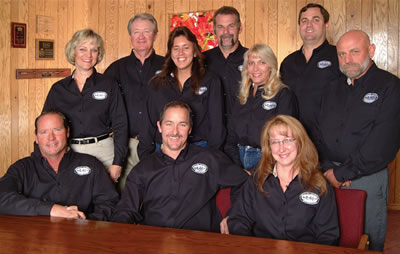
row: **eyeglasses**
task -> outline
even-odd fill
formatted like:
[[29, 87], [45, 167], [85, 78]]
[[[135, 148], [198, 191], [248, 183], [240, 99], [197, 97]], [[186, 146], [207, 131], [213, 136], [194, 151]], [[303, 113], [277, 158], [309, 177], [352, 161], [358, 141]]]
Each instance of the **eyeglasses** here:
[[278, 148], [280, 145], [281, 144], [285, 147], [287, 147], [291, 145], [296, 139], [294, 138], [286, 138], [282, 140], [271, 140], [270, 143], [271, 148]]

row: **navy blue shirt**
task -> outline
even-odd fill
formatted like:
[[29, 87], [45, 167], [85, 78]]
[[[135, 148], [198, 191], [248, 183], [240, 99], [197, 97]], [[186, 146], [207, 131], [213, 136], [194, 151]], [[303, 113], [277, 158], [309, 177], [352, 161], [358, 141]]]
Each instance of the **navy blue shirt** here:
[[354, 80], [354, 86], [348, 85], [346, 77], [336, 80], [329, 86], [323, 99], [319, 120], [319, 137], [317, 146], [321, 155], [321, 164], [323, 172], [333, 167], [336, 179], [341, 182], [356, 179], [363, 176], [372, 174], [386, 167], [394, 158], [399, 148], [400, 140], [400, 83], [398, 77], [378, 68], [374, 63], [367, 72], [360, 78]]

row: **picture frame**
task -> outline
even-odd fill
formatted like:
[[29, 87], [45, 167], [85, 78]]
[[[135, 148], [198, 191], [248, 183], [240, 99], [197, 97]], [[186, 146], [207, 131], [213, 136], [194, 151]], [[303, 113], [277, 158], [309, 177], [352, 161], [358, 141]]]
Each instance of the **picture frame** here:
[[54, 60], [54, 40], [44, 39], [36, 39], [35, 42], [35, 59], [38, 60]]
[[11, 43], [13, 48], [26, 48], [26, 38], [27, 30], [26, 32], [27, 27], [26, 24], [22, 23], [11, 22]]

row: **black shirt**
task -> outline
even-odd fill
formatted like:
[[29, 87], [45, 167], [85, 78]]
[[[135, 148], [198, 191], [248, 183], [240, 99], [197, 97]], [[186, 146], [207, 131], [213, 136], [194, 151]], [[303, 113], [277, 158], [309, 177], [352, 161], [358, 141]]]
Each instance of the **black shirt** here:
[[222, 83], [224, 91], [225, 109], [228, 116], [232, 113], [232, 108], [237, 101], [237, 97], [241, 80], [241, 73], [243, 66], [243, 55], [248, 49], [244, 47], [239, 43], [238, 48], [233, 52], [229, 54], [227, 58], [225, 58], [219, 47], [214, 48], [204, 52], [206, 59], [206, 65], [208, 70], [216, 74], [220, 79]]
[[114, 156], [113, 165], [123, 165], [127, 152], [128, 130], [126, 113], [119, 87], [115, 81], [100, 74], [94, 69], [93, 74], [87, 79], [81, 93], [79, 90], [75, 81], [71, 76], [59, 81], [52, 86], [47, 97], [42, 111], [57, 110], [65, 114], [70, 123], [70, 138], [77, 138], [94, 137], [106, 134], [112, 132], [114, 133]]
[[316, 124], [323, 92], [331, 81], [339, 77], [341, 74], [339, 70], [336, 48], [335, 46], [329, 44], [326, 39], [323, 44], [314, 50], [312, 55], [307, 63], [303, 52], [303, 48], [291, 54], [284, 59], [281, 65], [280, 70], [282, 81], [292, 89], [297, 96], [299, 107], [299, 119], [303, 124], [311, 138], [315, 140], [313, 132]]
[[285, 192], [281, 188], [279, 179], [271, 173], [267, 178], [263, 186], [265, 193], [261, 193], [257, 188], [253, 178], [250, 177], [241, 190], [240, 195], [233, 204], [231, 209], [228, 213], [228, 226], [230, 234], [249, 235], [284, 240], [307, 242], [323, 244], [337, 244], [340, 235], [337, 213], [336, 201], [333, 189], [327, 184], [328, 190], [325, 194], [319, 197], [319, 192], [315, 190], [308, 191], [306, 187], [301, 184], [298, 176], [290, 183]]
[[223, 101], [222, 88], [219, 79], [209, 72], [202, 81], [199, 91], [193, 95], [193, 90], [190, 85], [191, 77], [184, 83], [182, 92], [180, 91], [174, 78], [169, 77], [168, 82], [159, 86], [154, 83], [151, 84], [151, 88], [149, 92], [149, 99], [147, 104], [148, 114], [148, 119], [146, 123], [146, 137], [140, 138], [139, 151], [140, 157], [152, 150], [152, 140], [161, 145], [162, 140], [157, 128], [157, 122], [160, 118], [160, 114], [166, 104], [171, 101], [176, 100], [180, 100], [186, 102], [190, 107], [192, 111], [193, 125], [189, 140], [191, 142], [204, 141], [208, 141], [208, 146], [216, 149], [220, 149], [225, 139], [226, 132], [224, 124], [223, 113]]
[[0, 180], [0, 213], [12, 215], [33, 216], [49, 216], [52, 206], [56, 204], [67, 206], [73, 205], [77, 205], [79, 210], [85, 213], [87, 219], [106, 220], [110, 218], [112, 211], [119, 199], [118, 194], [107, 173], [102, 163], [92, 156], [85, 154], [77, 153], [71, 150], [64, 154], [59, 166], [57, 175], [54, 171], [48, 164], [46, 160], [41, 154], [38, 148], [30, 156], [22, 159], [11, 165], [7, 172]]
[[240, 185], [249, 177], [244, 171], [230, 161], [222, 152], [207, 148], [203, 148], [192, 145], [188, 145], [179, 155], [175, 161], [160, 150], [143, 160], [133, 169], [134, 173], [128, 176], [126, 186], [122, 194], [121, 200], [116, 207], [111, 220], [126, 223], [134, 223], [157, 226], [219, 232], [219, 224], [221, 217], [216, 207], [216, 195], [219, 189], [224, 187], [233, 186], [232, 190], [233, 200]]
[[233, 161], [239, 165], [241, 165], [239, 153], [237, 145], [251, 146], [255, 148], [260, 148], [260, 135], [263, 127], [267, 121], [267, 120], [276, 115], [281, 114], [291, 115], [297, 118], [298, 114], [298, 107], [296, 98], [293, 92], [287, 88], [280, 89], [276, 95], [272, 99], [267, 100], [262, 97], [263, 89], [259, 87], [254, 98], [252, 95], [253, 88], [251, 86], [249, 95], [246, 104], [242, 105], [238, 103], [233, 107], [233, 111], [228, 123], [228, 133], [225, 146], [225, 151]]
[[155, 74], [162, 70], [162, 66], [164, 63], [164, 57], [158, 55], [154, 52], [145, 60], [143, 66], [140, 60], [136, 57], [133, 50], [130, 55], [116, 61], [109, 66], [104, 73], [104, 75], [116, 80], [121, 87], [124, 100], [128, 117], [129, 127], [129, 136], [134, 137], [141, 134], [141, 124], [143, 121], [143, 114], [146, 109], [146, 104], [148, 93], [147, 87], [150, 80]]
[[[317, 145], [321, 154], [322, 167], [323, 171], [333, 168], [336, 179], [341, 182], [354, 179], [374, 173], [386, 167], [394, 158], [399, 148], [400, 140], [400, 83], [398, 77], [378, 68], [374, 63], [367, 72], [360, 78], [354, 80], [354, 86], [348, 85], [345, 77], [332, 82], [323, 99], [319, 120], [320, 134], [319, 141]], [[331, 162], [340, 162], [340, 167]]]

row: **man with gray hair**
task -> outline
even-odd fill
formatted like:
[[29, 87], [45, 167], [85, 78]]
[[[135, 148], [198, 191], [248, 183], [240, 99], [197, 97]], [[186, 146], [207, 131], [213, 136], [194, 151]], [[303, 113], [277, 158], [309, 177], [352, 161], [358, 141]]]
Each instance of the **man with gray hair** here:
[[164, 61], [164, 57], [157, 55], [154, 50], [153, 45], [158, 33], [157, 21], [151, 14], [145, 13], [140, 13], [131, 18], [128, 23], [128, 31], [133, 48], [131, 54], [116, 61], [109, 66], [103, 75], [110, 76], [120, 84], [128, 116], [129, 130], [129, 151], [126, 165], [119, 181], [119, 189], [122, 190], [125, 184], [126, 178], [130, 171], [139, 161], [138, 148], [139, 140], [142, 132], [140, 124], [144, 122], [143, 115], [146, 111], [146, 103], [148, 95], [148, 83], [151, 78], [162, 69]]
[[397, 77], [377, 67], [372, 58], [375, 52], [375, 45], [370, 43], [370, 39], [365, 32], [358, 30], [352, 30], [341, 36], [336, 46], [340, 69], [344, 76], [330, 83], [322, 99], [321, 109], [318, 120], [319, 132], [317, 144], [320, 153], [321, 167], [327, 180], [336, 188], [345, 188], [366, 190], [367, 194], [365, 220], [365, 233], [369, 235], [370, 243], [370, 249], [383, 251], [386, 229], [388, 186], [388, 171], [387, 166], [394, 158], [399, 148], [400, 140], [400, 83]]

